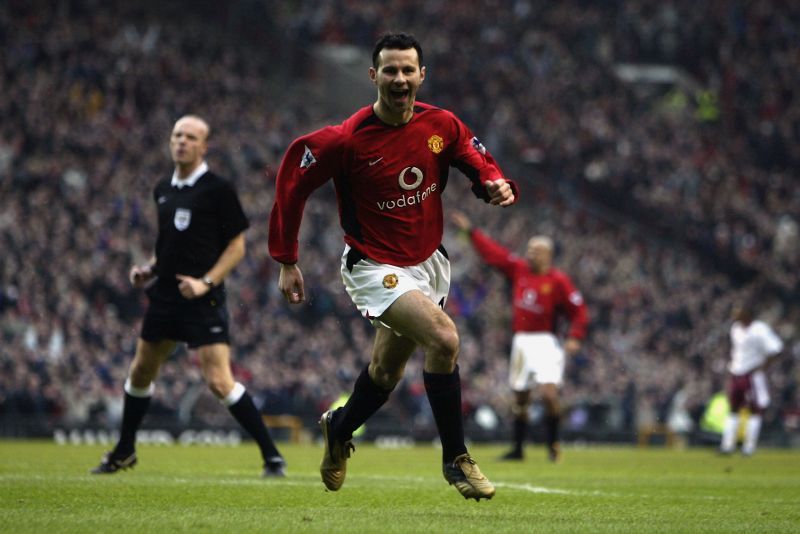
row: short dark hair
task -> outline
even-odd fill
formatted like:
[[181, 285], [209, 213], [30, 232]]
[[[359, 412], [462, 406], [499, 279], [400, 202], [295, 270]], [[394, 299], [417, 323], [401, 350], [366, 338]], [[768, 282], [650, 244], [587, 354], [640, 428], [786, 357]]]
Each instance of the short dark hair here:
[[387, 33], [381, 36], [375, 45], [372, 55], [373, 67], [378, 69], [378, 59], [380, 52], [384, 49], [405, 50], [413, 48], [417, 51], [420, 67], [423, 63], [423, 54], [421, 46], [418, 40], [412, 34], [400, 33]]

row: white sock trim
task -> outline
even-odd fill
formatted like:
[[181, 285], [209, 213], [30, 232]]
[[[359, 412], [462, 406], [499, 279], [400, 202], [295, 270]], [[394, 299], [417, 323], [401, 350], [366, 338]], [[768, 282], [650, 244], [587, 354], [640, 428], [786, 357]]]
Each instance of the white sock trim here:
[[738, 414], [731, 413], [726, 419], [724, 426], [721, 445], [720, 448], [723, 452], [732, 452], [736, 445], [739, 422]]
[[124, 385], [124, 391], [130, 395], [134, 397], [143, 398], [151, 397], [154, 392], [154, 384], [152, 383], [146, 388], [137, 388], [132, 385], [130, 378], [127, 378]]
[[751, 454], [755, 451], [759, 436], [762, 423], [762, 417], [759, 415], [751, 415], [747, 422], [745, 440], [741, 451], [746, 454]]
[[245, 393], [245, 388], [240, 382], [236, 382], [232, 390], [226, 397], [221, 400], [223, 404], [227, 407], [229, 407], [238, 402]]

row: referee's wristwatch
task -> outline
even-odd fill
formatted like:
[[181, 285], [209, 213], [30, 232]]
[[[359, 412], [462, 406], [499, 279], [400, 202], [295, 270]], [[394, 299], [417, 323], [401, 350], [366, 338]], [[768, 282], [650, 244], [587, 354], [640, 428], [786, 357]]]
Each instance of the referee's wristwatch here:
[[202, 280], [209, 288], [210, 289], [215, 287], [214, 281], [208, 276], [204, 276], [202, 279]]

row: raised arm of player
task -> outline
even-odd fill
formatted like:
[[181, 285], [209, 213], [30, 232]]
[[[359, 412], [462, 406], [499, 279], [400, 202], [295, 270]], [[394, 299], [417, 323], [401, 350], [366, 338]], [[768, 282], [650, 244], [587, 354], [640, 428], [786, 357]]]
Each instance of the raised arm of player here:
[[470, 239], [475, 249], [485, 263], [501, 271], [507, 278], [513, 278], [515, 273], [518, 268], [520, 263], [524, 263], [525, 260], [515, 255], [508, 249], [493, 240], [477, 228], [471, 227], [468, 229]]

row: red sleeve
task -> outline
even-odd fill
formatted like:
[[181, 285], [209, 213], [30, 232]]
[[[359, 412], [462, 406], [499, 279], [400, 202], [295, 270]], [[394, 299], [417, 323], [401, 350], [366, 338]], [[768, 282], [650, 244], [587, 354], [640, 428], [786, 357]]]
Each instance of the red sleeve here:
[[341, 154], [342, 138], [340, 127], [330, 126], [297, 139], [292, 143], [284, 156], [277, 174], [276, 183], [275, 199], [269, 221], [269, 253], [277, 261], [283, 263], [296, 263], [298, 256], [298, 236], [305, 204], [311, 193], [340, 172], [342, 158]]
[[457, 141], [454, 146], [453, 165], [466, 175], [472, 183], [471, 189], [476, 196], [488, 202], [489, 197], [483, 182], [488, 180], [492, 181], [502, 178], [508, 182], [515, 196], [515, 203], [519, 196], [517, 184], [506, 178], [496, 161], [486, 148], [461, 120], [453, 116], [456, 125], [457, 135]]
[[585, 338], [588, 324], [588, 314], [586, 306], [581, 293], [575, 288], [567, 274], [559, 273], [559, 284], [562, 290], [563, 300], [562, 304], [565, 312], [570, 321], [570, 327], [567, 336], [581, 340]]
[[514, 255], [510, 251], [494, 241], [478, 229], [473, 229], [470, 233], [471, 240], [474, 247], [485, 263], [502, 271], [508, 277], [513, 279], [515, 269], [519, 259]]

